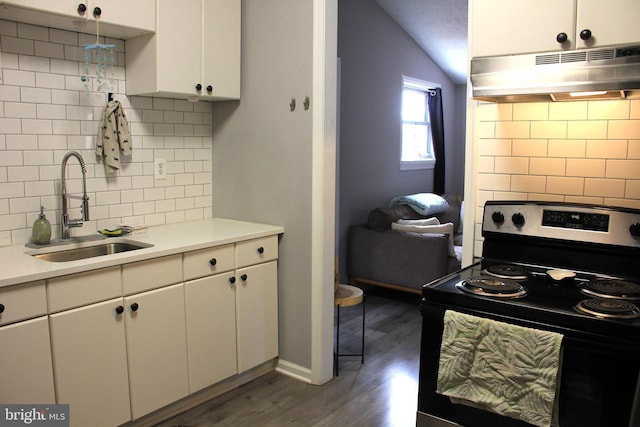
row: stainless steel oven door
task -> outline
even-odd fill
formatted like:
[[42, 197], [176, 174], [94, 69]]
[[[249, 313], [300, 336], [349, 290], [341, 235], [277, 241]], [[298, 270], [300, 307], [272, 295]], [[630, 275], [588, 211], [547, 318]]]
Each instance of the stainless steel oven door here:
[[[465, 313], [540, 329], [553, 330], [564, 334], [563, 347], [563, 362], [560, 384], [559, 407], [559, 426], [602, 427], [640, 427], [640, 343], [633, 341], [612, 340], [606, 337], [589, 336], [572, 330], [562, 330], [536, 322], [462, 309]], [[456, 309], [422, 300], [421, 310], [423, 317], [419, 385], [417, 426], [448, 427], [458, 425], [469, 427], [526, 427], [530, 424], [479, 409], [453, 403], [446, 397], [436, 393], [437, 373], [445, 309]]]

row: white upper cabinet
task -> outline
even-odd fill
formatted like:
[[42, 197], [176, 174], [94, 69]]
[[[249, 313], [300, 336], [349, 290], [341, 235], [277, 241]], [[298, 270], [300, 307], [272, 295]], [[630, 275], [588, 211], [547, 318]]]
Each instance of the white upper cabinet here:
[[85, 33], [96, 34], [96, 26], [94, 12], [99, 8], [100, 35], [124, 39], [155, 32], [155, 0], [54, 0], [8, 0], [2, 2], [2, 18], [15, 21]]
[[217, 100], [240, 99], [240, 43], [241, 5], [239, 0], [186, 0], [179, 2], [171, 0], [157, 0], [156, 34], [127, 40], [126, 47], [126, 86], [128, 95], [146, 95], [207, 100]]
[[[605, 2], [598, 0], [578, 0], [577, 5], [577, 22], [575, 39], [577, 48], [640, 43], [640, 27], [637, 22], [640, 15], [640, 0], [609, 0]], [[591, 37], [585, 40], [581, 39], [580, 34], [586, 30], [590, 32]]]
[[640, 27], [634, 23], [640, 14], [640, 3], [636, 0], [610, 0], [605, 4], [600, 0], [574, 0], [570, 1], [540, 0], [533, 2], [526, 0], [471, 0], [470, 5], [471, 20], [470, 33], [470, 43], [471, 57], [476, 57], [564, 50], [640, 42]]

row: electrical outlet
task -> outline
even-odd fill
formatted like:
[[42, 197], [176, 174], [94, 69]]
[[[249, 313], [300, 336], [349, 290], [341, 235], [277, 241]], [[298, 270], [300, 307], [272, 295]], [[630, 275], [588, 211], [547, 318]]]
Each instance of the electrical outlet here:
[[154, 173], [155, 179], [162, 180], [167, 179], [166, 160], [165, 158], [156, 158], [154, 161]]

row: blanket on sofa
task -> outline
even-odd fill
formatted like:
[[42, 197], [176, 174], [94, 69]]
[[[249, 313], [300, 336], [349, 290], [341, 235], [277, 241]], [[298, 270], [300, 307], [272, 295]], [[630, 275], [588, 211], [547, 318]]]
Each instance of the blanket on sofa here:
[[425, 216], [432, 215], [443, 212], [449, 208], [448, 202], [442, 197], [436, 194], [430, 193], [417, 193], [409, 195], [399, 196], [392, 199], [389, 204], [389, 207], [393, 207], [399, 205], [408, 205], [418, 213]]

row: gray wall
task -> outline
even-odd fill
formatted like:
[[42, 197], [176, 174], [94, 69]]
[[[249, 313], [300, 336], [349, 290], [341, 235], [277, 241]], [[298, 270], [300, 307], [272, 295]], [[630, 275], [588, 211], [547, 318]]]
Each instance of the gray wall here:
[[[311, 95], [312, 83], [312, 2], [294, 0], [242, 1], [242, 90], [240, 102], [213, 103], [212, 191], [214, 216], [284, 225], [285, 232], [280, 242], [279, 279], [279, 317], [280, 359], [307, 368], [311, 366], [311, 166], [312, 161], [311, 126], [311, 109], [306, 111], [301, 107], [305, 95]], [[288, 111], [291, 97], [296, 97], [299, 107], [293, 112]]]
[[338, 54], [340, 58], [340, 116], [339, 121], [338, 232], [341, 278], [346, 281], [346, 237], [349, 226], [366, 222], [369, 211], [373, 208], [386, 205], [396, 195], [433, 191], [433, 170], [400, 171], [401, 105], [402, 79], [405, 75], [440, 84], [442, 88], [445, 125], [446, 159], [446, 191], [462, 194], [464, 177], [465, 86], [456, 86], [419, 46], [372, 0], [339, 1], [338, 34]]

